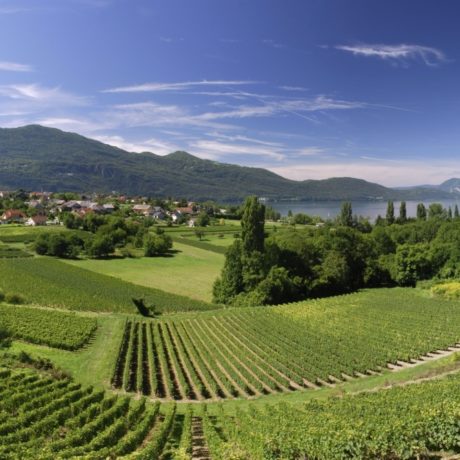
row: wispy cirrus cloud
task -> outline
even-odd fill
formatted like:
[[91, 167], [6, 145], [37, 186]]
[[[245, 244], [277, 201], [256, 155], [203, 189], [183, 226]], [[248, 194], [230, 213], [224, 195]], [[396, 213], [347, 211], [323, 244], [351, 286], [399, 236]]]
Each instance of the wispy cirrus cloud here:
[[[33, 67], [27, 64], [23, 64], [14, 62], [6, 61], [0, 61], [0, 71], [22, 72], [31, 72], [34, 70]], [[1, 15], [1, 10], [0, 13]]]
[[189, 151], [203, 158], [212, 159], [220, 159], [221, 157], [242, 156], [256, 156], [268, 158], [271, 158], [278, 161], [285, 159], [285, 154], [281, 148], [271, 147], [264, 145], [258, 145], [251, 142], [224, 142], [217, 140], [197, 140], [189, 144]]
[[182, 91], [197, 87], [211, 87], [215, 86], [219, 87], [247, 85], [261, 83], [256, 81], [236, 80], [202, 80], [200, 81], [188, 81], [184, 82], [162, 83], [158, 82], [146, 83], [138, 85], [126, 86], [107, 89], [102, 91], [105, 93], [127, 93], [150, 92], [173, 91]]
[[286, 46], [272, 39], [263, 39], [262, 42], [264, 45], [277, 49], [282, 49]]
[[88, 102], [87, 98], [72, 94], [63, 90], [59, 87], [49, 88], [34, 83], [32, 84], [22, 84], [0, 85], [0, 96], [14, 101], [25, 101], [29, 103], [43, 104], [43, 106], [54, 105], [86, 105]]
[[430, 66], [436, 66], [446, 61], [447, 60], [445, 54], [440, 50], [435, 48], [420, 45], [400, 44], [396, 45], [374, 44], [360, 44], [356, 45], [339, 45], [335, 46], [336, 49], [351, 53], [356, 56], [372, 57], [376, 57], [384, 60], [388, 60], [404, 62], [411, 60], [420, 60]]

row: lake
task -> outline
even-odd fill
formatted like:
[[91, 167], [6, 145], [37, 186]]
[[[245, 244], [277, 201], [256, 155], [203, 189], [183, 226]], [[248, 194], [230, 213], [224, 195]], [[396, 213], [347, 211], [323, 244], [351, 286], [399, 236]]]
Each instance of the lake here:
[[[340, 212], [342, 202], [338, 201], [307, 201], [303, 202], [297, 201], [285, 201], [281, 202], [272, 202], [266, 203], [279, 212], [283, 216], [287, 216], [289, 209], [294, 213], [304, 213], [313, 216], [319, 216], [324, 219], [330, 219], [336, 217]], [[387, 201], [352, 201], [353, 214], [369, 218], [373, 222], [379, 214], [385, 218], [387, 206]], [[452, 211], [457, 203], [460, 209], [460, 200], [453, 200], [419, 201], [406, 201], [407, 213], [407, 217], [415, 217], [417, 205], [422, 201], [428, 209], [429, 204], [434, 202], [441, 203], [444, 208], [452, 207]], [[395, 200], [394, 205], [396, 218], [399, 214], [399, 210], [400, 202]]]

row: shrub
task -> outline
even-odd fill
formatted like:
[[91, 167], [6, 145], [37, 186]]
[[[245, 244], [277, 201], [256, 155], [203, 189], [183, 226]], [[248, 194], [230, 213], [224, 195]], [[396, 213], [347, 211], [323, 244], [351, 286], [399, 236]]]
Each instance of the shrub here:
[[8, 348], [11, 344], [11, 334], [7, 329], [0, 326], [0, 349], [4, 348]]
[[7, 293], [5, 296], [5, 302], [10, 304], [19, 305], [26, 303], [26, 299], [20, 294], [14, 293]]

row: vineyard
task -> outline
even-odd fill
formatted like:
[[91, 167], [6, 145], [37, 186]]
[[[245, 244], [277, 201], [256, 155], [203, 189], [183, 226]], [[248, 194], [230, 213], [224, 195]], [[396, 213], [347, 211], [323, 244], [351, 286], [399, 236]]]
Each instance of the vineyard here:
[[[176, 415], [175, 405], [160, 409], [160, 404], [147, 404], [145, 398], [137, 401], [127, 397], [108, 396], [102, 391], [89, 387], [85, 388], [66, 377], [54, 378], [49, 373], [14, 369], [0, 369], [0, 457], [5, 460], [23, 458], [50, 460], [70, 458], [83, 458], [95, 460], [110, 458], [124, 458], [144, 460], [158, 458], [172, 446], [180, 443], [172, 437], [181, 437], [184, 416]], [[184, 440], [190, 438], [187, 433], [183, 433]]]
[[180, 413], [175, 405], [146, 402], [145, 397], [137, 400], [128, 397], [108, 395], [104, 391], [82, 386], [52, 370], [45, 371], [5, 364], [4, 359], [0, 366], [0, 459], [32, 458], [41, 460], [78, 459], [104, 460], [108, 458], [182, 460], [197, 458], [217, 460], [231, 458], [258, 460], [314, 458], [318, 460], [351, 459], [387, 459], [444, 458], [457, 452], [460, 429], [458, 421], [460, 375], [456, 374], [442, 379], [384, 390], [323, 400], [315, 400], [295, 406], [285, 404], [254, 406], [229, 412], [224, 404], [214, 406], [212, 411], [206, 404], [186, 408]]
[[415, 359], [421, 356], [456, 344], [460, 338], [460, 310], [458, 303], [423, 297], [414, 291], [402, 289], [383, 289], [280, 307], [224, 310], [199, 314], [185, 314], [158, 321], [143, 321], [130, 320], [126, 324], [112, 380], [112, 387], [155, 397], [178, 400], [202, 400], [259, 396], [325, 386], [364, 374], [379, 372], [390, 363]]
[[217, 307], [204, 302], [146, 287], [140, 286], [111, 277], [69, 265], [56, 259], [46, 258], [32, 258], [30, 259], [0, 259], [0, 289], [24, 293], [28, 300], [41, 305], [76, 310], [103, 312], [135, 313], [135, 308], [132, 302], [132, 298], [145, 298], [148, 302], [153, 303], [159, 312], [169, 312], [195, 310], [207, 310]]
[[296, 407], [286, 404], [239, 410], [236, 415], [230, 415], [221, 410], [218, 416], [203, 415], [203, 427], [213, 459], [220, 459], [232, 453], [240, 456], [231, 458], [242, 458], [254, 460], [277, 459], [314, 459], [318, 460], [371, 459], [459, 458], [453, 455], [459, 451], [460, 428], [458, 421], [460, 402], [460, 376], [456, 375], [443, 380], [416, 384], [377, 392], [311, 402]]
[[75, 350], [80, 348], [88, 342], [95, 332], [97, 327], [97, 321], [93, 318], [78, 316], [73, 313], [61, 312], [23, 306], [16, 306], [4, 304], [0, 304], [0, 325], [12, 333], [13, 337], [33, 343], [69, 350]]

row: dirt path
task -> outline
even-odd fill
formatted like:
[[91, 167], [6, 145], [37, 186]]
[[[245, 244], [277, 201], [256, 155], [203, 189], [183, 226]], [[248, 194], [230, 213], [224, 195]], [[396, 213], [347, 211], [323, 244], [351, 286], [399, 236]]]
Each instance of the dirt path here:
[[457, 344], [454, 346], [449, 347], [445, 350], [436, 350], [436, 352], [430, 352], [420, 357], [415, 360], [410, 360], [413, 362], [398, 360], [396, 365], [394, 364], [387, 364], [387, 367], [393, 372], [397, 372], [407, 368], [416, 367], [425, 364], [426, 362], [435, 361], [451, 355], [457, 352], [460, 352], [460, 346]]
[[211, 460], [211, 458], [204, 434], [202, 424], [202, 419], [199, 417], [192, 417], [192, 460]]

